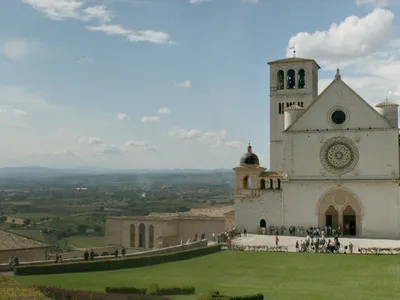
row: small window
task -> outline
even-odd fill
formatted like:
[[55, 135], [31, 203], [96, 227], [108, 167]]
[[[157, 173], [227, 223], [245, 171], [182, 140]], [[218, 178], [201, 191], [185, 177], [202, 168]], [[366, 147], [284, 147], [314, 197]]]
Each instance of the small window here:
[[343, 124], [346, 120], [346, 114], [341, 110], [337, 110], [333, 112], [331, 116], [331, 119], [334, 124], [339, 125]]
[[300, 89], [304, 89], [305, 87], [305, 73], [304, 69], [300, 69], [298, 72], [298, 88]]
[[277, 73], [277, 89], [279, 90], [283, 90], [284, 88], [284, 74], [283, 70], [279, 70]]
[[295, 71], [292, 69], [291, 69], [287, 71], [287, 88], [290, 89], [294, 89], [295, 87]]

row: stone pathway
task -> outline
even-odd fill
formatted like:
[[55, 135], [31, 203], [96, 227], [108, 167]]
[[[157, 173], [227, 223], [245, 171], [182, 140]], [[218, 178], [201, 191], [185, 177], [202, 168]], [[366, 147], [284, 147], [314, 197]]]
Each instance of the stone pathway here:
[[[358, 248], [370, 248], [374, 247], [383, 248], [400, 248], [400, 240], [392, 240], [374, 239], [352, 238], [339, 238], [340, 243], [344, 246], [349, 244], [350, 240], [353, 243], [355, 252], [358, 252]], [[232, 244], [247, 246], [275, 246], [275, 236], [269, 235], [259, 235], [249, 234], [245, 237], [244, 236], [233, 239]], [[282, 236], [278, 236], [280, 241], [279, 242], [279, 246], [287, 246], [289, 249], [289, 251], [295, 252], [295, 245], [296, 241], [300, 241], [305, 239], [305, 237]]]

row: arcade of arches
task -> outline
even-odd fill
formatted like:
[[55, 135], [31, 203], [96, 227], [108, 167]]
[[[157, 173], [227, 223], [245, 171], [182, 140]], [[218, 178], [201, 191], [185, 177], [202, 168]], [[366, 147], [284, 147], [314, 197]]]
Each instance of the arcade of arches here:
[[146, 225], [143, 223], [138, 224], [140, 225], [131, 224], [129, 230], [129, 235], [130, 247], [135, 248], [154, 248], [155, 244], [154, 239], [154, 225], [149, 225], [146, 229]]
[[318, 226], [322, 228], [326, 226], [330, 226], [337, 229], [340, 224], [343, 229], [343, 235], [360, 236], [362, 233], [362, 207], [360, 202], [355, 195], [343, 189], [336, 189], [323, 196], [317, 206]]

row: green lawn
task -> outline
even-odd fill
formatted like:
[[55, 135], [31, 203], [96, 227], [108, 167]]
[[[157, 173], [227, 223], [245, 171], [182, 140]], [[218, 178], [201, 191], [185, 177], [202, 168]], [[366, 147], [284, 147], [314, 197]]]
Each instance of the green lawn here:
[[[262, 292], [267, 300], [290, 300], [294, 299], [309, 300], [336, 300], [349, 299], [353, 300], [392, 299], [398, 299], [400, 291], [400, 269], [399, 256], [395, 255], [391, 256], [318, 254], [280, 253], [246, 252], [226, 251], [220, 253], [210, 255], [185, 261], [163, 264], [150, 267], [112, 271], [40, 276], [27, 276], [15, 277], [19, 281], [29, 284], [41, 284], [74, 289], [104, 291], [105, 286], [125, 286], [146, 287], [151, 283], [158, 283], [161, 287], [178, 286], [182, 285], [195, 286], [199, 293], [215, 289], [230, 295], [240, 295]], [[178, 296], [173, 299], [196, 300], [197, 296]]]

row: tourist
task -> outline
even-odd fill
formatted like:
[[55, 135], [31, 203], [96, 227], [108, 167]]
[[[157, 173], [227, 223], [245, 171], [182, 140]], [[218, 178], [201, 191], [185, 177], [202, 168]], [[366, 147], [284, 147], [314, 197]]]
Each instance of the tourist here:
[[90, 260], [94, 260], [94, 254], [95, 254], [92, 248], [90, 251]]
[[353, 245], [351, 241], [349, 243], [349, 249], [351, 255], [353, 252]]
[[17, 256], [14, 258], [14, 266], [19, 266], [19, 260]]
[[121, 255], [124, 256], [125, 256], [126, 252], [126, 250], [124, 246], [121, 251]]
[[216, 242], [215, 233], [212, 233], [212, 241], [215, 243]]
[[59, 263], [62, 263], [62, 257], [63, 256], [59, 255]]
[[58, 252], [55, 257], [55, 263], [58, 263], [59, 261], [59, 257]]
[[245, 226], [243, 232], [244, 232], [244, 236], [247, 236], [247, 228]]
[[85, 250], [84, 255], [84, 260], [87, 261], [89, 260], [89, 254], [88, 250]]
[[11, 268], [13, 267], [13, 263], [14, 259], [12, 255], [11, 257], [10, 255], [8, 263], [10, 269]]
[[300, 242], [296, 241], [295, 248], [296, 248], [296, 252], [300, 251], [299, 250], [299, 243]]
[[117, 257], [118, 259], [118, 253], [119, 255], [118, 249], [115, 249], [114, 254], [116, 259]]
[[279, 241], [279, 239], [277, 235], [276, 234], [275, 241], [276, 247], [278, 247]]

